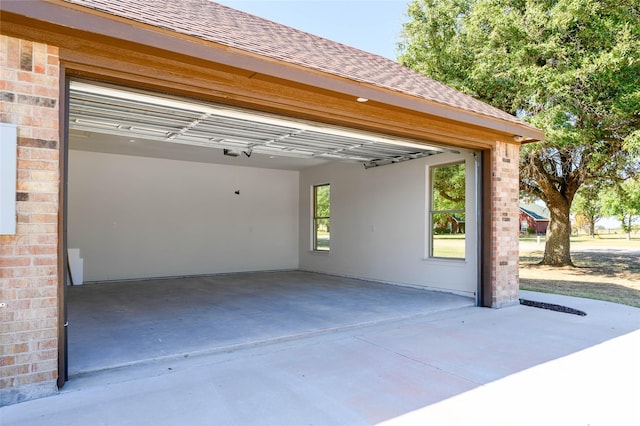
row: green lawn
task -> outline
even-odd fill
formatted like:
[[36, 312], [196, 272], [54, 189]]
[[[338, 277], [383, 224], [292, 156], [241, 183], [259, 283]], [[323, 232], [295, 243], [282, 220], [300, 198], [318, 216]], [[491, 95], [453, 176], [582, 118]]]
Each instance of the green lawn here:
[[538, 245], [535, 237], [526, 237], [520, 239], [520, 285], [521, 289], [602, 300], [640, 307], [640, 249], [640, 235], [632, 234], [632, 240], [626, 240], [626, 235], [612, 234], [593, 237], [585, 236], [572, 236], [571, 241], [571, 253], [575, 267], [552, 267], [538, 265], [544, 254], [544, 237]]
[[[631, 239], [627, 239], [627, 235], [620, 233], [615, 234], [600, 234], [593, 237], [585, 235], [572, 235], [570, 239], [572, 248], [577, 248], [589, 246], [604, 247], [631, 247], [640, 248], [640, 233], [631, 233]], [[520, 236], [520, 242], [537, 243], [537, 236]], [[541, 236], [540, 239], [541, 244], [544, 244], [546, 240], [546, 236]]]
[[465, 258], [465, 234], [444, 234], [442, 235], [435, 235], [433, 238], [433, 257], [461, 259]]

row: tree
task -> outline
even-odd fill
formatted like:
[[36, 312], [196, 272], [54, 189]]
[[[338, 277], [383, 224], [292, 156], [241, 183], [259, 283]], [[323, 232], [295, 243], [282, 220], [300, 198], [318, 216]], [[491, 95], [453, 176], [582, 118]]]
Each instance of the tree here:
[[640, 168], [638, 150], [640, 115], [640, 4], [635, 0], [414, 0], [408, 7], [409, 22], [404, 25], [399, 61], [404, 65], [515, 115], [546, 131], [545, 142], [525, 145], [521, 149], [520, 190], [544, 201], [551, 212], [543, 264], [571, 266], [570, 245], [571, 228], [569, 214], [575, 194], [584, 183], [599, 180], [615, 180], [630, 176]]
[[587, 226], [589, 235], [595, 238], [595, 223], [604, 216], [603, 198], [602, 200], [603, 180], [597, 180], [582, 185], [576, 194], [576, 196], [572, 205], [572, 210], [578, 215], [584, 218]]
[[465, 166], [463, 162], [458, 164], [438, 167], [433, 169], [433, 175], [432, 179], [434, 188], [433, 201], [434, 210], [445, 210], [460, 209], [464, 210], [465, 206]]
[[640, 178], [636, 178], [627, 180], [623, 183], [611, 189], [604, 195], [603, 199], [604, 209], [606, 213], [617, 217], [620, 221], [623, 229], [627, 234], [627, 239], [631, 239], [631, 232], [633, 223], [640, 218]]
[[464, 163], [440, 166], [432, 168], [433, 201], [432, 199], [432, 219], [435, 233], [464, 233], [466, 220], [465, 215], [465, 192], [466, 172]]

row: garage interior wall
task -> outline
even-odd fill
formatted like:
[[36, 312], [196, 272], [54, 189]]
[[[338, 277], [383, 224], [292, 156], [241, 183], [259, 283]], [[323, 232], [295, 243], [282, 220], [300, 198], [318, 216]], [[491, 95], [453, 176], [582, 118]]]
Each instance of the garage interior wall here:
[[264, 270], [298, 269], [298, 171], [265, 169], [70, 150], [68, 188], [68, 248], [80, 248], [80, 255], [84, 260], [84, 281], [97, 281]]
[[[334, 162], [297, 171], [256, 168], [70, 150], [68, 192], [68, 248], [79, 248], [84, 262], [84, 280], [88, 282], [235, 272], [295, 269], [425, 287], [473, 296], [477, 289], [476, 279], [475, 164], [472, 154], [444, 154], [366, 170], [361, 164]], [[465, 160], [467, 169], [467, 233], [466, 260], [432, 259], [427, 258], [427, 214], [429, 166], [455, 162]], [[331, 183], [331, 253], [311, 251], [311, 195], [312, 185]]]
[[[477, 266], [475, 161], [472, 153], [455, 154], [444, 153], [420, 159], [365, 170], [361, 165], [335, 162], [302, 170], [300, 180], [300, 269], [337, 275], [424, 287], [474, 296], [477, 290]], [[465, 160], [466, 168], [466, 260], [440, 259], [428, 259], [427, 254], [427, 210], [429, 193], [428, 168], [434, 165], [454, 163]], [[331, 253], [311, 251], [310, 219], [312, 206], [311, 193], [312, 185], [331, 183]]]

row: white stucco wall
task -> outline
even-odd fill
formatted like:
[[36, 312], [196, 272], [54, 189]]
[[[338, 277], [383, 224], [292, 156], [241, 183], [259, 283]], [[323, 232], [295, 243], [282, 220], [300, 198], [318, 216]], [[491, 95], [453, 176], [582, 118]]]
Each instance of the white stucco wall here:
[[[470, 295], [477, 290], [475, 162], [471, 154], [441, 154], [423, 159], [365, 170], [362, 165], [336, 162], [298, 172], [179, 161], [70, 150], [69, 155], [68, 219], [68, 248], [80, 248], [84, 264], [84, 281], [95, 281], [249, 271], [297, 269], [418, 286]], [[446, 164], [466, 160], [467, 170], [466, 260], [428, 259], [427, 240], [428, 169], [430, 165]], [[331, 183], [331, 253], [311, 252], [311, 186], [323, 183]]]
[[[477, 290], [477, 271], [475, 159], [472, 154], [442, 154], [417, 160], [365, 170], [360, 164], [334, 163], [303, 170], [300, 177], [300, 269], [306, 270], [424, 287], [463, 294], [474, 295]], [[466, 232], [467, 236], [466, 260], [429, 259], [427, 255], [427, 223], [428, 169], [430, 165], [451, 163], [464, 160], [466, 164], [467, 179], [466, 186]], [[331, 253], [311, 252], [311, 186], [324, 183], [331, 183]]]
[[70, 150], [69, 155], [68, 206], [68, 248], [79, 248], [84, 262], [84, 281], [94, 281], [263, 270], [296, 269], [298, 265], [299, 172], [295, 171], [273, 170], [107, 154]]

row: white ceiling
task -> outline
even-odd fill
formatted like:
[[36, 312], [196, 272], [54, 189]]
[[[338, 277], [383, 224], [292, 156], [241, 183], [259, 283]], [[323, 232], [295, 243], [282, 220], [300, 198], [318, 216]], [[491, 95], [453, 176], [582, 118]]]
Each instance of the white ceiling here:
[[190, 100], [75, 81], [70, 84], [69, 111], [70, 148], [80, 150], [237, 165], [297, 170], [335, 160], [358, 162], [370, 167], [395, 163], [451, 151], [445, 148], [334, 126]]

